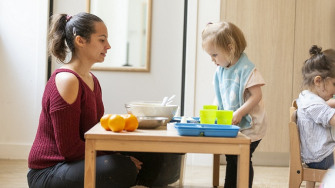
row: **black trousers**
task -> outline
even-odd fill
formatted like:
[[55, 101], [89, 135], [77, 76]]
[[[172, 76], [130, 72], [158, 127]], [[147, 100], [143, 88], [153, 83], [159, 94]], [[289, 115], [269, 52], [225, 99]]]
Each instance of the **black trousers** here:
[[[237, 156], [235, 155], [226, 155], [226, 162], [227, 160], [225, 179], [224, 188], [236, 188], [237, 176]], [[250, 157], [249, 176], [249, 188], [252, 188], [252, 186], [254, 174], [252, 162], [251, 160], [253, 152], [254, 152], [261, 140], [257, 140], [259, 141], [252, 142], [250, 146]]]
[[[96, 188], [103, 188], [107, 187], [118, 188], [128, 188], [135, 185], [144, 185], [149, 187], [158, 186], [164, 186], [179, 180], [181, 156], [183, 155], [177, 154], [153, 153], [124, 153], [122, 154], [114, 154], [98, 156], [96, 159]], [[75, 162], [63, 162], [51, 167], [43, 169], [32, 169], [27, 173], [28, 184], [30, 188], [84, 188], [84, 160]], [[131, 155], [143, 162], [142, 168], [138, 173], [136, 167], [129, 157]]]

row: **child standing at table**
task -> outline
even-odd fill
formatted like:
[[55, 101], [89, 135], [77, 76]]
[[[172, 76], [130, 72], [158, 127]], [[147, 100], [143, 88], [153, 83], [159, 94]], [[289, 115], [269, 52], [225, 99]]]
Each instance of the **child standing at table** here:
[[[202, 33], [202, 45], [204, 49], [211, 57], [213, 62], [218, 66], [214, 76], [214, 84], [218, 105], [220, 110], [234, 110], [232, 124], [237, 125], [241, 128], [241, 132], [251, 138], [250, 153], [249, 187], [252, 187], [253, 177], [253, 168], [251, 158], [253, 153], [265, 134], [266, 130], [266, 123], [264, 105], [262, 99], [262, 93], [261, 86], [265, 85], [264, 79], [254, 65], [248, 58], [244, 51], [247, 45], [246, 41], [242, 32], [238, 27], [231, 23], [227, 22], [221, 22], [217, 23], [208, 23]], [[224, 187], [227, 188], [236, 187], [237, 169], [237, 155], [226, 155], [226, 161], [227, 161], [225, 182]]]
[[334, 137], [332, 135], [331, 127], [335, 125], [335, 109], [325, 102], [333, 98], [335, 91], [335, 50], [331, 49], [323, 51], [320, 47], [313, 45], [309, 51], [311, 57], [306, 60], [302, 69], [303, 81], [303, 85], [306, 89], [301, 92], [297, 101], [298, 108], [297, 113], [297, 122], [300, 134], [301, 148], [301, 156], [303, 161], [311, 168], [324, 169], [328, 169], [334, 164], [333, 155], [333, 151], [335, 147]]

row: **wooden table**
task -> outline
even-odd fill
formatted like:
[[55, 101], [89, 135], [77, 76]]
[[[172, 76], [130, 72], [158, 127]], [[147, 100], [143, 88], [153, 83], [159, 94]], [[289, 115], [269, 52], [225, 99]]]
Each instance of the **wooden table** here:
[[[95, 188], [96, 166], [96, 151], [120, 151], [143, 152], [153, 152], [176, 153], [205, 153], [214, 154], [214, 161], [218, 161], [218, 154], [229, 154], [238, 156], [237, 183], [237, 187], [242, 188], [247, 188], [249, 180], [249, 167], [250, 139], [241, 133], [235, 138], [211, 137], [207, 137], [179, 136], [176, 131], [161, 129], [154, 129], [150, 130], [138, 129], [133, 132], [129, 132], [115, 133], [110, 131], [106, 131], [98, 124], [85, 133], [86, 144], [85, 153], [85, 181], [84, 179], [85, 188]], [[218, 167], [214, 166], [213, 183], [214, 186], [218, 186], [219, 182]]]

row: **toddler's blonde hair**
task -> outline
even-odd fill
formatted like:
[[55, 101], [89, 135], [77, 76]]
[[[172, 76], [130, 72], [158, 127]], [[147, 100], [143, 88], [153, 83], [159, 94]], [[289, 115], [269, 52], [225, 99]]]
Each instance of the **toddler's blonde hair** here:
[[234, 57], [240, 57], [241, 53], [246, 49], [247, 43], [244, 36], [242, 31], [235, 25], [233, 23], [227, 22], [219, 22], [217, 23], [208, 23], [202, 33], [202, 46], [209, 44], [207, 43], [212, 43], [215, 47], [219, 47], [228, 52], [231, 52], [231, 45], [234, 49], [233, 53]]

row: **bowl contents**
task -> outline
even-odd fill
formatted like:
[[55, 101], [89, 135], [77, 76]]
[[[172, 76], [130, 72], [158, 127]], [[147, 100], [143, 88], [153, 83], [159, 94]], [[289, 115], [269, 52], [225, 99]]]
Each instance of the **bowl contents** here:
[[166, 106], [168, 99], [168, 97], [164, 97], [162, 103], [161, 104], [162, 106]]
[[172, 102], [174, 98], [176, 95], [172, 95], [170, 98], [166, 97], [163, 98], [163, 101], [161, 105], [164, 106], [165, 106]]

